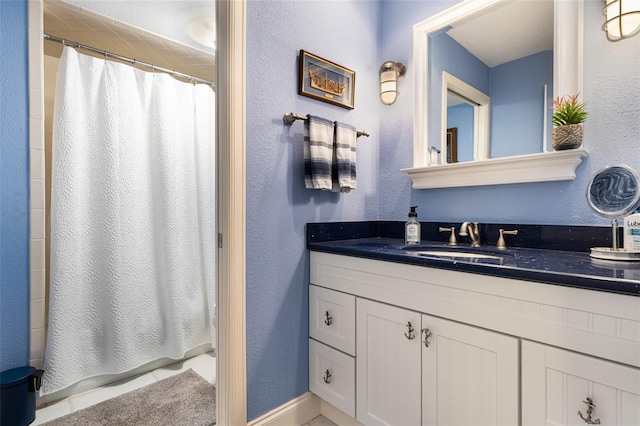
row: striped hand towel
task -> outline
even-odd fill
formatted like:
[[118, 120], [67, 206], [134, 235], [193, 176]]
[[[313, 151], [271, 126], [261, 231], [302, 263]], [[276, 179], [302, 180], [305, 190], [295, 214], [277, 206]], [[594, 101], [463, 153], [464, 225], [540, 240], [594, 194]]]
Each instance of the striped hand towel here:
[[347, 193], [356, 188], [356, 146], [357, 132], [354, 126], [339, 122], [335, 122], [335, 170], [337, 177], [337, 181], [341, 192]]
[[308, 115], [304, 128], [304, 164], [305, 186], [309, 189], [319, 189], [332, 191], [332, 167], [334, 151], [333, 147], [334, 143], [334, 124], [330, 121], [316, 116]]

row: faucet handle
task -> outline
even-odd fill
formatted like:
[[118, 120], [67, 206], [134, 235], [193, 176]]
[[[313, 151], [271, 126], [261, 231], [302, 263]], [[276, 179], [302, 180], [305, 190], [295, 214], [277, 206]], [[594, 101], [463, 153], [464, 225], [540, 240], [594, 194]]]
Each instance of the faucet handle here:
[[496, 248], [501, 249], [506, 249], [506, 245], [504, 237], [504, 235], [517, 235], [519, 231], [515, 230], [512, 230], [506, 231], [503, 229], [499, 229], [499, 238], [496, 244]]
[[448, 244], [451, 245], [457, 245], [457, 240], [455, 234], [455, 227], [451, 226], [453, 227], [439, 227], [439, 232], [451, 232], [451, 233]]

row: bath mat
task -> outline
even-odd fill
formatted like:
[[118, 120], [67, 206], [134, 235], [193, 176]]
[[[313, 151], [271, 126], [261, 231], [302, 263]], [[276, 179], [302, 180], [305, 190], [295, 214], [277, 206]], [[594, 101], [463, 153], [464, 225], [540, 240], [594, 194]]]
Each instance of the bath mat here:
[[42, 424], [46, 426], [87, 426], [91, 425], [118, 426], [160, 426], [164, 425], [179, 426], [207, 426], [216, 424], [215, 387], [191, 369], [184, 372], [100, 403]]

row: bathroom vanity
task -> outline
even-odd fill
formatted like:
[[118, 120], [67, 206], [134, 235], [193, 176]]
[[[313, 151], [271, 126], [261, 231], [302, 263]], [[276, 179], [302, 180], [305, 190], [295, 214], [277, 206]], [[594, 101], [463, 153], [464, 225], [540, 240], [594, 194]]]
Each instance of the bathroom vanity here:
[[[515, 248], [497, 251], [490, 247], [480, 248], [500, 260], [462, 259], [420, 255], [417, 247], [405, 247], [403, 240], [391, 238], [358, 238], [349, 240], [316, 242], [309, 240], [310, 260], [309, 310], [310, 314], [310, 391], [364, 425], [599, 424], [640, 425], [640, 265], [594, 261], [584, 252]], [[445, 242], [422, 243], [428, 250], [447, 250]], [[455, 249], [468, 252], [467, 246]]]

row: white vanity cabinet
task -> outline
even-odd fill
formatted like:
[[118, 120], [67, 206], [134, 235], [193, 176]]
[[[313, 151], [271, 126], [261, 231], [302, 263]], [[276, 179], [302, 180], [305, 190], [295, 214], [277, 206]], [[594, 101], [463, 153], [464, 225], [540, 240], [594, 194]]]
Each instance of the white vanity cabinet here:
[[[310, 271], [311, 298], [320, 293], [334, 292], [341, 298], [353, 297], [355, 349], [353, 353], [316, 342], [314, 336], [320, 336], [311, 325], [310, 390], [365, 425], [575, 425], [590, 424], [578, 416], [578, 410], [588, 420], [587, 396], [592, 400], [591, 420], [601, 419], [601, 424], [640, 425], [640, 297], [420, 266], [311, 251]], [[329, 368], [313, 366], [317, 343], [344, 356], [356, 366], [352, 404], [344, 411], [316, 382]], [[327, 315], [314, 299], [310, 301], [313, 325]]]
[[640, 370], [608, 361], [532, 342], [524, 341], [522, 345], [522, 424], [526, 426], [555, 425], [576, 425], [595, 424], [624, 426], [633, 426], [640, 425]]

